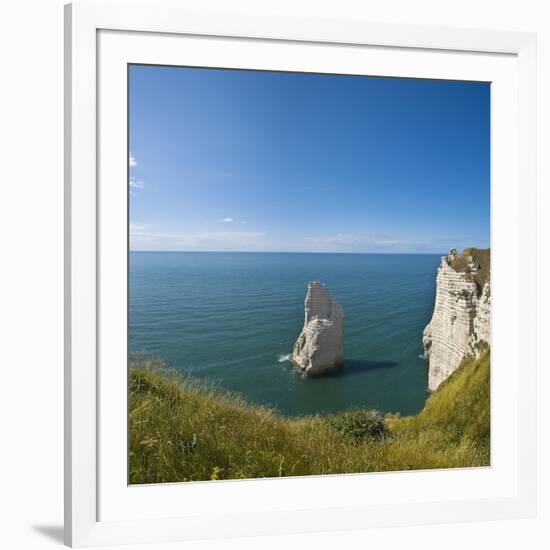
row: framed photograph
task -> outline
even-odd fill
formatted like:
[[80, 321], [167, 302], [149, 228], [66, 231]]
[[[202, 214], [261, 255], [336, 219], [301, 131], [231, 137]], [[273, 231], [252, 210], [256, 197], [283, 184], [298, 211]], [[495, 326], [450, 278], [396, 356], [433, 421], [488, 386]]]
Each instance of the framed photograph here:
[[72, 547], [533, 516], [536, 502], [536, 330], [536, 89], [535, 34], [453, 29], [191, 11], [177, 5], [159, 12], [152, 2], [128, 7], [84, 2], [66, 8], [66, 543]]

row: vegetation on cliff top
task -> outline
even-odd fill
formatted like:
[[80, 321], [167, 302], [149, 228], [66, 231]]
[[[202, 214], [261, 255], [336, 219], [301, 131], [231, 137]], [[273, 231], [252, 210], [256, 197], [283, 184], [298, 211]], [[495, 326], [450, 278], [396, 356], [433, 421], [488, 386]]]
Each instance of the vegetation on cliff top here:
[[468, 358], [428, 399], [424, 409], [415, 416], [381, 415], [375, 411], [357, 410], [331, 415], [288, 418], [266, 407], [246, 403], [241, 397], [165, 370], [159, 360], [134, 359], [130, 367], [129, 389], [130, 465], [130, 483], [148, 483], [250, 478], [461, 467], [488, 466], [490, 458], [489, 353], [486, 349], [478, 360]]
[[479, 270], [474, 274], [472, 276], [477, 285], [480, 292], [482, 291], [485, 284], [490, 276], [490, 248], [484, 249], [480, 249], [471, 247], [473, 248], [467, 248], [454, 259], [450, 264], [450, 265], [455, 271], [468, 273], [469, 269], [468, 265], [470, 256], [479, 266]]

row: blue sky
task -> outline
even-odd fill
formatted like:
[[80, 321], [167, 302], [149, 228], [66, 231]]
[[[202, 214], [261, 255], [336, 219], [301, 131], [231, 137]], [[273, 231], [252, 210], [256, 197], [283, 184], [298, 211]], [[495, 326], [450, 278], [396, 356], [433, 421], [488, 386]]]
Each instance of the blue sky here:
[[130, 72], [130, 246], [132, 250], [190, 250], [441, 253], [452, 247], [489, 246], [490, 174], [490, 84], [445, 81], [131, 65]]

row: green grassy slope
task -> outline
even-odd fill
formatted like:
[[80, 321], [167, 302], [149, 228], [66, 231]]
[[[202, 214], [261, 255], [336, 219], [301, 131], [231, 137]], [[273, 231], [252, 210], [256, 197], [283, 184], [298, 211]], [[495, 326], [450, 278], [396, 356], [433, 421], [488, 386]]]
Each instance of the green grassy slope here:
[[159, 361], [137, 360], [130, 369], [130, 483], [146, 483], [251, 478], [435, 468], [482, 466], [489, 465], [489, 353], [487, 349], [479, 360], [469, 359], [430, 396], [423, 411], [412, 417], [389, 416], [384, 419], [373, 411], [352, 411], [338, 415], [286, 418], [267, 408], [246, 403], [239, 396], [210, 387], [190, 378], [183, 379], [162, 369]]
[[462, 272], [468, 272], [469, 270], [467, 266], [468, 262], [468, 258], [470, 255], [479, 266], [479, 271], [472, 276], [477, 285], [480, 293], [482, 291], [485, 284], [490, 276], [490, 248], [485, 249], [471, 248], [465, 248], [464, 251], [458, 255], [450, 265], [455, 271]]

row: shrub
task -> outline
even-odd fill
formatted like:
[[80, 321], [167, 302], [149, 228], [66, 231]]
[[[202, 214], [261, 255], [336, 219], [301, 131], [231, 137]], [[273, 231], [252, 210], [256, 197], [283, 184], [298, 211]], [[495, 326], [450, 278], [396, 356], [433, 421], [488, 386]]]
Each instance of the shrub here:
[[362, 441], [368, 439], [379, 440], [385, 437], [388, 433], [384, 418], [378, 411], [357, 409], [344, 412], [333, 417], [330, 422], [334, 429], [335, 429], [343, 435], [356, 441]]

